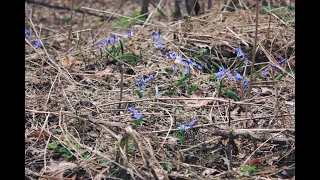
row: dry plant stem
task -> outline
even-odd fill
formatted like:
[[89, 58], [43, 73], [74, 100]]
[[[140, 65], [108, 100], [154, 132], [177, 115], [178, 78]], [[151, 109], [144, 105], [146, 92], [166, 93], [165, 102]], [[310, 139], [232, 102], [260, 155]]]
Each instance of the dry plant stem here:
[[[122, 101], [123, 87], [123, 72], [124, 74], [122, 64], [118, 63], [119, 68], [121, 77], [120, 78], [120, 96], [119, 101], [121, 102]], [[121, 103], [119, 103], [118, 108], [121, 109]]]
[[167, 109], [160, 107], [159, 108], [165, 111], [169, 114], [170, 118], [170, 126], [165, 138], [162, 143], [159, 149], [156, 153], [155, 155], [157, 155], [162, 148], [166, 140], [169, 135], [169, 134], [171, 131], [173, 124], [173, 119], [170, 113]]
[[[275, 115], [270, 115], [272, 116], [255, 117], [249, 118], [242, 118], [234, 120], [231, 121], [231, 123], [239, 122], [244, 121], [256, 119], [263, 119], [268, 118], [275, 117]], [[228, 124], [228, 122], [217, 122], [219, 123], [207, 124], [193, 126], [193, 128], [197, 128], [211, 126], [216, 126], [222, 124]], [[167, 130], [162, 130], [158, 131], [144, 132], [140, 132], [143, 134], [154, 133], [161, 133], [169, 131]], [[282, 114], [284, 115], [280, 115], [283, 116], [291, 116], [295, 114]], [[295, 131], [295, 129], [285, 129], [291, 131]], [[267, 130], [270, 131], [277, 131], [277, 129], [273, 129], [271, 130]], [[176, 131], [180, 129], [178, 129], [173, 129], [170, 131]], [[250, 129], [251, 131], [253, 130], [251, 129]], [[283, 130], [282, 128], [281, 131]], [[261, 130], [260, 128], [259, 130]]]
[[[258, 23], [259, 7], [259, 0], [256, 0], [256, 22], [255, 37], [253, 50], [253, 54], [251, 62], [250, 75], [250, 79], [248, 91], [247, 99], [250, 99], [252, 86], [253, 74], [255, 73], [253, 73], [255, 61], [257, 45], [258, 37], [257, 38], [258, 30]], [[248, 109], [248, 105], [246, 105], [245, 112], [245, 113], [247, 117]], [[241, 85], [242, 87], [242, 84]]]
[[204, 142], [198, 144], [185, 149], [179, 150], [179, 152], [185, 152], [197, 147], [201, 146], [201, 145], [210, 143], [217, 140], [221, 139], [221, 137], [215, 137], [215, 138], [208, 140]]
[[266, 141], [262, 143], [259, 147], [254, 150], [251, 154], [242, 164], [242, 166], [246, 164], [247, 162], [257, 150], [261, 148], [263, 145], [276, 136], [277, 136], [283, 132], [283, 131], [280, 132], [275, 134], [266, 140], [264, 140]]
[[68, 38], [66, 48], [66, 52], [68, 52], [71, 39], [71, 35], [73, 22], [72, 23], [73, 17], [73, 10], [74, 0], [71, 0], [71, 4], [70, 17], [70, 25]]
[[136, 33], [137, 38], [139, 34], [144, 27], [155, 12], [157, 9], [161, 9], [159, 8], [161, 3], [162, 3], [162, 0], [160, 0], [156, 8], [151, 12], [146, 20], [140, 29], [140, 31], [138, 31], [137, 35]]

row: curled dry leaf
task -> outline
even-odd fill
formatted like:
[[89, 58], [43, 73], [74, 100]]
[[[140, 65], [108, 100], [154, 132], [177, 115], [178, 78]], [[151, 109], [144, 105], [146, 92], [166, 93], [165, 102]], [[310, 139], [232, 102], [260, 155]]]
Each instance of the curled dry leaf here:
[[80, 61], [79, 61], [75, 58], [73, 56], [69, 55], [66, 54], [61, 60], [61, 64], [65, 67], [68, 68], [70, 68], [74, 65], [79, 64], [82, 62]]
[[96, 73], [98, 75], [112, 75], [113, 73], [112, 72], [112, 68], [111, 67], [107, 67], [107, 68], [103, 70]]
[[218, 171], [215, 169], [208, 169], [204, 170], [201, 174], [201, 176], [211, 175], [212, 174]]
[[58, 163], [51, 159], [50, 160], [50, 164], [47, 168], [49, 169], [45, 171], [51, 174], [57, 174], [52, 178], [55, 179], [63, 178], [63, 175], [66, 170], [74, 170], [77, 166], [78, 165], [70, 162], [64, 161], [62, 161]]
[[261, 90], [261, 94], [259, 95], [265, 96], [274, 94], [273, 91], [274, 90], [270, 90], [272, 89], [262, 87]]
[[[208, 97], [207, 101], [206, 99], [192, 100], [184, 100], [185, 104], [189, 107], [200, 107], [205, 105], [209, 105], [208, 104], [213, 102], [213, 100]], [[191, 95], [191, 98], [199, 98], [199, 97], [195, 95]]]

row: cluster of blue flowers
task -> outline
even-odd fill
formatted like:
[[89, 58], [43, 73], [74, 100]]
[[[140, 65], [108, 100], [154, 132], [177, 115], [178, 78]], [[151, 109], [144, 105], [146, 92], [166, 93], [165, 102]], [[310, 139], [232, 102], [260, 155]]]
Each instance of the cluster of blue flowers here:
[[[278, 62], [279, 65], [281, 65], [288, 59], [286, 58], [283, 59], [279, 61]], [[274, 68], [274, 69], [278, 69], [276, 65], [272, 63], [270, 63], [270, 66]]]
[[[186, 67], [185, 70], [185, 74], [191, 73], [190, 72], [189, 66], [193, 66], [199, 69], [200, 70], [202, 70], [202, 67], [197, 63], [191, 60], [192, 59], [183, 60], [182, 56], [177, 56], [176, 53], [172, 52], [173, 51], [169, 51], [165, 53], [169, 60], [170, 59], [175, 61], [175, 63], [177, 63], [181, 64]], [[172, 70], [175, 71], [179, 68], [175, 65], [173, 67], [172, 65]]]
[[267, 76], [269, 72], [270, 71], [266, 70], [263, 72], [263, 76], [266, 77], [267, 77]]
[[182, 131], [187, 131], [188, 129], [193, 127], [198, 121], [199, 120], [192, 120], [192, 121], [187, 124], [189, 125], [179, 124], [181, 125], [177, 128]]
[[218, 79], [221, 80], [225, 77], [226, 74], [227, 76], [227, 77], [231, 82], [233, 80], [233, 76], [232, 75], [228, 69], [223, 69], [225, 68], [220, 67], [218, 72], [216, 73], [215, 73]]
[[143, 114], [139, 114], [138, 111], [139, 110], [135, 110], [132, 108], [128, 108], [128, 109], [133, 115], [136, 119], [141, 119], [145, 116]]
[[161, 35], [157, 34], [159, 33], [153, 30], [152, 31], [152, 35], [155, 40], [156, 40], [155, 45], [155, 47], [160, 49], [162, 51], [163, 50], [163, 46], [161, 41], [160, 36]]
[[140, 91], [141, 93], [144, 92], [145, 88], [144, 82], [145, 83], [151, 82], [149, 81], [155, 79], [155, 76], [153, 75], [148, 76], [150, 77], [138, 78], [136, 80], [136, 85], [139, 85], [140, 87]]
[[[41, 43], [37, 40], [35, 40], [33, 41], [33, 45], [35, 48], [39, 48], [40, 47], [41, 48], [42, 47]], [[29, 30], [25, 28], [25, 36], [29, 41], [30, 38], [30, 34]]]
[[[200, 70], [202, 70], [202, 68], [199, 64], [195, 62], [190, 59], [186, 60], [186, 61], [182, 59], [182, 56], [177, 56], [177, 54], [171, 51], [167, 51], [166, 54], [167, 58], [174, 61], [175, 63], [179, 63], [186, 67], [185, 70], [185, 74], [191, 73], [190, 72], [190, 66], [193, 66], [199, 69]], [[161, 41], [160, 36], [157, 31], [152, 30], [152, 35], [154, 40], [155, 39], [156, 41], [155, 46], [161, 50], [163, 50], [163, 46]], [[177, 71], [178, 67], [179, 66], [173, 65], [172, 68], [173, 71]], [[162, 56], [158, 57], [158, 61], [159, 61], [163, 58], [161, 57]]]
[[110, 38], [107, 38], [101, 42], [97, 44], [97, 45], [102, 52], [103, 50], [104, 47], [112, 44], [115, 45], [118, 41], [118, 37], [117, 39], [116, 35], [114, 35]]
[[28, 39], [30, 39], [30, 34], [29, 30], [25, 28], [25, 37]]
[[245, 52], [244, 54], [243, 52], [240, 48], [236, 48], [237, 57], [240, 57], [245, 58], [246, 54], [245, 56]]

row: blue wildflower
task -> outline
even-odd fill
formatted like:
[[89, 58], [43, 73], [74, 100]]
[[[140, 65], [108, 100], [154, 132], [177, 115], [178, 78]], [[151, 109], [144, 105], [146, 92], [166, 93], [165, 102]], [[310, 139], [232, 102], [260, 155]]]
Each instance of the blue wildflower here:
[[154, 39], [160, 41], [160, 37], [158, 33], [159, 32], [157, 32], [153, 30], [152, 31], [152, 35]]
[[189, 74], [190, 73], [190, 69], [188, 68], [185, 69], [185, 74]]
[[218, 79], [221, 80], [223, 77], [223, 72], [219, 71], [220, 72], [215, 73]]
[[128, 33], [127, 31], [128, 37], [134, 36], [133, 35], [133, 33], [131, 29], [128, 29]]
[[189, 67], [189, 63], [185, 61], [180, 61], [181, 64], [186, 67]]
[[118, 40], [116, 36], [117, 35], [113, 35], [111, 38], [111, 42], [116, 43], [118, 42]]
[[187, 131], [187, 130], [189, 127], [183, 124], [181, 124], [178, 128], [178, 129], [183, 131]]
[[144, 84], [141, 84], [140, 87], [140, 92], [144, 92], [145, 88], [146, 89]]
[[136, 119], [142, 119], [143, 117], [143, 115], [142, 114], [138, 114], [138, 110], [134, 110], [133, 108], [128, 108], [128, 109], [133, 115]]
[[158, 41], [155, 43], [155, 47], [160, 49], [162, 51], [163, 50], [163, 46], [161, 42], [162, 41]]
[[148, 76], [151, 78], [149, 79], [155, 79], [156, 76], [152, 75]]
[[111, 44], [111, 40], [107, 38], [108, 39], [106, 39], [103, 41], [104, 45], [110, 45]]
[[202, 70], [202, 66], [198, 64], [195, 66], [200, 70]]
[[28, 39], [30, 39], [30, 34], [29, 30], [25, 28], [25, 37]]
[[233, 80], [233, 77], [229, 70], [226, 72], [226, 74], [228, 79], [231, 81]]
[[244, 59], [246, 55], [244, 54], [240, 48], [236, 48], [237, 57], [241, 57], [241, 55]]
[[170, 59], [175, 60], [176, 58], [176, 54], [171, 51], [168, 51], [166, 54], [166, 56]]
[[136, 84], [139, 85], [144, 81], [140, 78], [137, 78], [136, 80]]
[[266, 70], [263, 72], [263, 76], [266, 77], [268, 74], [269, 73], [268, 70]]
[[243, 85], [244, 88], [247, 89], [248, 89], [249, 84], [247, 84], [251, 81], [248, 81], [244, 80]]
[[286, 57], [285, 59], [281, 60], [278, 62], [280, 65], [284, 63], [287, 59]]
[[194, 120], [188, 123], [189, 128], [190, 127], [194, 126], [198, 121], [199, 120]]
[[238, 73], [235, 69], [234, 73], [236, 78], [236, 82], [239, 82], [243, 80], [243, 77], [239, 74], [241, 73]]
[[277, 66], [275, 64], [271, 63], [270, 62], [270, 66], [275, 69], [277, 69]]
[[223, 79], [225, 75], [227, 75], [229, 80], [230, 80], [230, 77], [232, 81], [232, 76], [229, 70], [225, 69], [221, 67], [219, 69], [219, 72], [215, 73], [217, 77], [219, 80]]
[[133, 114], [139, 113], [138, 112], [138, 110], [134, 110], [133, 108], [128, 108], [129, 111]]
[[244, 60], [244, 64], [247, 65], [249, 64], [249, 62], [247, 58]]
[[178, 67], [176, 66], [172, 66], [172, 70], [175, 71], [177, 71]]
[[160, 61], [162, 60], [162, 56], [158, 56], [157, 60]]
[[40, 47], [41, 49], [42, 46], [38, 40], [34, 40], [33, 42], [33, 46], [36, 48]]

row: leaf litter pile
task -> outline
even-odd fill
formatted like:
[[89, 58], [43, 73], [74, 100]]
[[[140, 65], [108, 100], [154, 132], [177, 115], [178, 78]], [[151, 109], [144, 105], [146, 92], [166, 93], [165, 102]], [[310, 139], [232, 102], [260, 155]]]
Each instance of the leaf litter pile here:
[[[270, 9], [264, 8], [259, 12], [256, 54], [254, 51], [256, 10], [237, 10], [233, 12], [222, 12], [215, 8], [204, 14], [176, 21], [162, 20], [151, 13], [146, 23], [138, 18], [131, 18], [124, 15], [130, 8], [118, 12], [105, 10], [106, 14], [91, 17], [87, 12], [101, 13], [101, 7], [94, 4], [91, 6], [77, 6], [88, 9], [84, 14], [76, 13], [72, 15], [72, 29], [70, 29], [70, 11], [47, 10], [46, 7], [30, 6], [34, 9], [33, 16], [26, 12], [25, 81], [25, 173], [27, 179], [204, 179], [292, 179], [295, 175], [295, 46], [294, 11], [287, 11], [281, 16]], [[253, 55], [255, 58], [254, 67], [251, 69]], [[156, 13], [155, 9], [150, 6], [151, 12]]]

